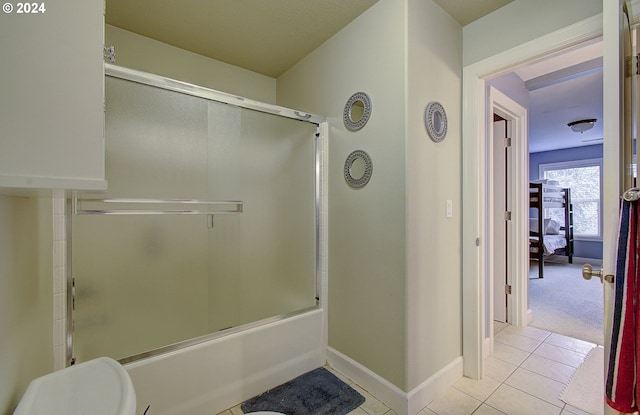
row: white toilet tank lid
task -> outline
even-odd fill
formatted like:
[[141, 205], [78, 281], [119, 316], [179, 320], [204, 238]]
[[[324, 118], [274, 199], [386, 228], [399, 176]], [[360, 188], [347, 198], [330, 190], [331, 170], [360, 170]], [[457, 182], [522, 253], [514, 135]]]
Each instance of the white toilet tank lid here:
[[97, 415], [134, 415], [136, 407], [135, 392], [130, 378], [123, 366], [111, 358], [102, 357], [63, 369], [35, 379], [30, 384], [13, 415], [84, 415], [88, 414]]

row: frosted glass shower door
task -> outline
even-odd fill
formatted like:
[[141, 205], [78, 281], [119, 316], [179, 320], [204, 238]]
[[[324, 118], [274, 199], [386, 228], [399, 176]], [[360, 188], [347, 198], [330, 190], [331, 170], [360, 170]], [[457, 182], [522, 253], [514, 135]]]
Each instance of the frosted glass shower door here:
[[[179, 215], [79, 215], [72, 218], [72, 268], [76, 286], [74, 352], [80, 362], [100, 355], [120, 359], [208, 333], [207, 309], [208, 305], [208, 231], [205, 217]], [[106, 172], [109, 188], [106, 198], [207, 199], [207, 101], [197, 98], [118, 79], [106, 77]]]
[[[210, 234], [210, 311], [212, 328], [217, 329], [235, 326], [315, 306], [316, 207], [315, 202], [315, 125], [269, 114], [212, 102], [209, 107], [209, 198], [223, 200], [235, 197], [243, 201], [243, 214], [232, 217], [216, 218], [216, 224]], [[228, 249], [239, 252], [239, 256], [229, 255]], [[228, 289], [233, 290], [238, 295], [229, 295]], [[235, 266], [230, 262], [236, 259], [240, 262]], [[218, 229], [218, 221], [226, 227]]]
[[273, 317], [286, 315], [315, 306], [316, 228], [316, 168], [315, 137], [316, 125], [125, 80], [106, 77], [106, 175], [110, 187], [104, 199], [135, 199], [131, 206], [142, 200], [184, 199], [206, 201], [242, 201], [241, 213], [200, 215], [182, 214], [104, 214], [76, 215], [72, 217], [72, 269], [76, 285], [73, 344], [76, 358], [83, 361], [100, 356], [126, 359], [224, 330]]

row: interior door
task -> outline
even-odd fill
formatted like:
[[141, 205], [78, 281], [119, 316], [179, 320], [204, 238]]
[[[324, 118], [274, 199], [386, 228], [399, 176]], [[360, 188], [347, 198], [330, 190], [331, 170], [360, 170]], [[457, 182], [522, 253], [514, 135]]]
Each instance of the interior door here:
[[[622, 153], [619, 139], [623, 134], [624, 129], [621, 123], [621, 116], [625, 111], [622, 98], [624, 87], [624, 47], [625, 21], [623, 9], [624, 0], [611, 1], [605, 0], [603, 4], [603, 35], [604, 115], [603, 196], [603, 258], [602, 275], [614, 275], [615, 271], [616, 240], [619, 215], [619, 202], [621, 193], [628, 184], [623, 179], [624, 163], [621, 159]], [[604, 291], [604, 306], [605, 352], [604, 379], [606, 379], [607, 367], [606, 356], [608, 356], [610, 347], [611, 319], [613, 307], [613, 284], [605, 281], [603, 285]], [[619, 413], [603, 402], [605, 414], [610, 415]]]
[[[493, 212], [493, 265], [494, 313], [493, 320], [507, 323], [507, 295], [506, 291], [507, 281], [507, 260], [509, 256], [507, 238], [507, 222], [505, 216], [507, 209], [507, 165], [505, 140], [507, 136], [507, 121], [494, 115], [493, 152], [493, 172], [492, 176]], [[495, 117], [499, 118], [496, 122]]]

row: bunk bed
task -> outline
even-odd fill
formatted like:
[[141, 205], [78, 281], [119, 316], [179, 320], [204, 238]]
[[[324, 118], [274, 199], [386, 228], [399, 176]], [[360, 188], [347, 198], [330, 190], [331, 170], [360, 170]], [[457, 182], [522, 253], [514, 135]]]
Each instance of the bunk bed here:
[[[543, 278], [544, 258], [551, 255], [564, 255], [568, 257], [568, 262], [573, 264], [573, 208], [571, 202], [571, 192], [569, 188], [563, 188], [557, 185], [557, 182], [544, 180], [530, 183], [529, 190], [530, 224], [529, 241], [530, 259], [537, 260], [538, 266], [538, 278]], [[561, 209], [563, 218], [558, 215], [551, 217], [545, 217], [547, 208]]]

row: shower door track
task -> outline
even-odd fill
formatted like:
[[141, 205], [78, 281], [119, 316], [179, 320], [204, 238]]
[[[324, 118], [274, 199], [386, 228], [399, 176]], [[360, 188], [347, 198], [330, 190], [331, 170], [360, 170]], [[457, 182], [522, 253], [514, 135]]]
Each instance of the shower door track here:
[[[315, 280], [316, 289], [315, 305], [288, 313], [278, 315], [185, 340], [131, 356], [118, 359], [123, 364], [169, 352], [275, 322], [318, 309], [320, 304], [321, 247], [320, 243], [321, 181], [323, 166], [322, 146], [318, 139], [327, 134], [327, 127], [321, 128], [326, 119], [321, 116], [261, 102], [173, 79], [111, 64], [104, 63], [105, 76], [116, 78], [243, 108], [310, 123], [316, 125], [315, 142], [316, 163], [315, 174]], [[74, 193], [66, 202], [66, 255], [67, 259], [66, 274], [67, 283], [66, 320], [66, 367], [75, 364], [73, 353], [73, 315], [75, 288], [72, 266], [72, 244], [71, 215], [82, 214], [203, 214], [207, 215], [243, 213], [243, 201], [229, 201], [215, 202], [195, 200], [117, 199], [97, 199], [95, 194]], [[134, 210], [124, 211], [79, 208], [82, 203], [184, 204], [207, 205], [235, 205], [232, 210], [152, 210]]]
[[325, 121], [324, 117], [287, 108], [261, 102], [196, 85], [144, 72], [105, 63], [105, 75], [112, 77], [135, 82], [188, 95], [202, 98], [222, 103], [229, 104], [244, 108], [311, 123], [318, 126]]

